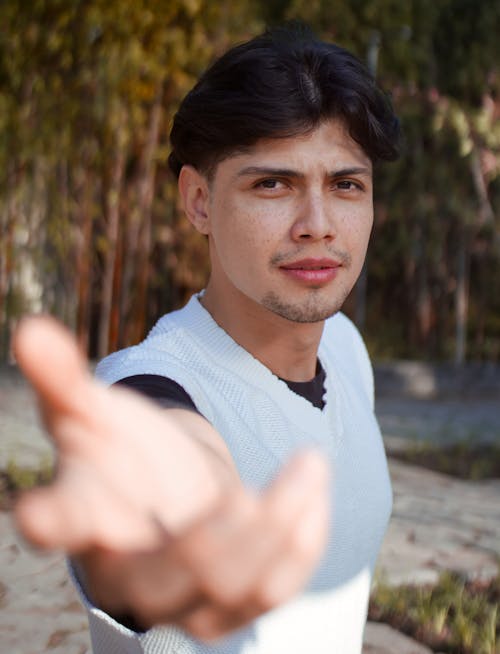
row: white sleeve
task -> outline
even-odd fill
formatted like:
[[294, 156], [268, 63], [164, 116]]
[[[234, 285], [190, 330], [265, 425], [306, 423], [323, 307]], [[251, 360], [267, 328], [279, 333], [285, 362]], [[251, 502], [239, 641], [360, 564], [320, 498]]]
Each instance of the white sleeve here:
[[70, 575], [77, 590], [81, 600], [87, 612], [93, 651], [94, 654], [143, 654], [144, 650], [141, 645], [140, 640], [141, 635], [125, 627], [114, 620], [104, 612], [93, 605], [88, 596], [84, 588], [81, 572], [73, 561], [68, 561], [68, 566]]
[[72, 561], [68, 561], [69, 572], [83, 604], [87, 611], [93, 654], [171, 654], [175, 652], [186, 651], [186, 635], [178, 628], [167, 626], [155, 627], [143, 633], [138, 633], [120, 624], [103, 611], [93, 605], [86, 593], [79, 575], [77, 567]]

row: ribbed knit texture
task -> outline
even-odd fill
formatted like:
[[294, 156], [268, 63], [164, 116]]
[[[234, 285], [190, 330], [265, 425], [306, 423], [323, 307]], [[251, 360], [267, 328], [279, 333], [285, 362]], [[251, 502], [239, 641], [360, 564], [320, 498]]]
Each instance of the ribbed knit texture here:
[[157, 627], [144, 634], [133, 634], [87, 602], [94, 654], [360, 654], [370, 586], [375, 562], [389, 518], [392, 498], [386, 461], [379, 429], [373, 413], [373, 380], [370, 363], [359, 333], [348, 319], [341, 313], [326, 321], [318, 355], [326, 374], [325, 409], [320, 410], [294, 392], [220, 328], [194, 295], [184, 309], [162, 317], [141, 344], [110, 355], [99, 364], [96, 374], [109, 385], [125, 377], [138, 374], [159, 374], [173, 379], [184, 387], [202, 414], [214, 425], [226, 442], [244, 483], [249, 487], [262, 489], [274, 478], [283, 464], [297, 449], [314, 446], [322, 450], [332, 464], [330, 539], [323, 558], [305, 591], [295, 599], [261, 617], [248, 627], [212, 645], [205, 645], [170, 627]]

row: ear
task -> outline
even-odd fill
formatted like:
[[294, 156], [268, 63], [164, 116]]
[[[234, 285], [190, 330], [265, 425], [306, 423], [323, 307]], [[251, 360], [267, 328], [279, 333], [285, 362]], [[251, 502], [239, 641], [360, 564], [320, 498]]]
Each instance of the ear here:
[[179, 173], [178, 186], [179, 192], [187, 218], [200, 233], [207, 235], [210, 231], [208, 206], [209, 202], [209, 192], [208, 183], [205, 177], [201, 174], [192, 166], [188, 165], [184, 165]]

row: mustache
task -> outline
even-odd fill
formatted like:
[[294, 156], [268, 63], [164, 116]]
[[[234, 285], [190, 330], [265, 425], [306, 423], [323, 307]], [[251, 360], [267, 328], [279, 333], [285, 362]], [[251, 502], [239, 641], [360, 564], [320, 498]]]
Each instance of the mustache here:
[[[278, 253], [272, 257], [270, 261], [271, 265], [276, 266], [292, 263], [297, 260], [309, 257], [311, 257], [311, 254], [306, 252], [306, 248], [300, 248], [293, 252], [288, 252]], [[327, 248], [327, 252], [317, 253], [313, 256], [316, 258], [330, 258], [339, 262], [342, 266], [347, 267], [351, 264], [352, 258], [349, 253], [333, 248]]]

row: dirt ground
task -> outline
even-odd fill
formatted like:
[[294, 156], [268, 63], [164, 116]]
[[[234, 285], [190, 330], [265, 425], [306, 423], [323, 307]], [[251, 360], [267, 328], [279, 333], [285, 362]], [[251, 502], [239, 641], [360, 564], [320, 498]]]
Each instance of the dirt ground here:
[[[380, 557], [377, 571], [395, 584], [407, 581], [422, 583], [435, 580], [442, 569], [455, 569], [470, 577], [488, 577], [496, 574], [500, 547], [500, 480], [466, 482], [391, 460], [390, 469], [394, 492], [394, 511]], [[28, 547], [15, 531], [10, 513], [0, 513], [0, 651], [12, 654], [90, 654], [90, 642], [84, 612], [67, 574], [64, 558], [61, 553], [42, 555]], [[377, 401], [377, 412], [388, 449], [404, 447], [418, 439], [447, 443], [458, 439], [481, 440], [500, 443], [500, 415], [498, 397], [477, 398], [417, 399], [409, 397], [392, 397], [385, 395]], [[0, 468], [13, 461], [20, 465], [38, 465], [51, 458], [52, 450], [39, 424], [32, 396], [22, 379], [13, 369], [0, 369]], [[369, 623], [365, 635], [365, 654], [428, 654], [429, 650], [385, 626]]]

